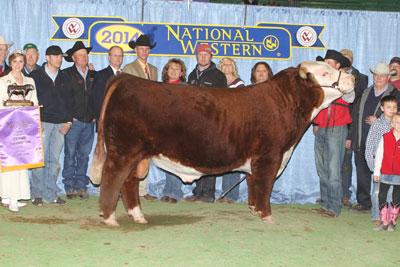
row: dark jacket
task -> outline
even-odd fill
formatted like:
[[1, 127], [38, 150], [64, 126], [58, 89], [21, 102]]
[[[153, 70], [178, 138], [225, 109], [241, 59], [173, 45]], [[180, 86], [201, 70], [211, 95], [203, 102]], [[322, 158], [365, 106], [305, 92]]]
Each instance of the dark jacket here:
[[10, 67], [5, 63], [7, 62], [4, 62], [4, 67], [3, 72], [4, 73], [0, 74], [0, 77], [7, 75], [10, 71]]
[[368, 86], [368, 76], [359, 72], [356, 68], [352, 67], [352, 69], [351, 73], [355, 78], [355, 85], [354, 89], [355, 93], [355, 97], [354, 101], [350, 104], [350, 114], [352, 119], [352, 123], [349, 126], [348, 136], [347, 139], [351, 140], [351, 135], [352, 131], [351, 127], [353, 127], [357, 119], [356, 117], [358, 112], [357, 111], [357, 104], [361, 97], [363, 92]]
[[22, 72], [25, 76], [30, 77], [31, 77], [30, 75], [32, 72], [40, 68], [40, 65], [36, 64], [35, 63], [35, 67], [34, 70], [32, 70], [29, 74], [26, 67], [26, 65], [22, 70]]
[[[371, 85], [363, 91], [362, 95], [355, 104], [354, 113], [354, 119], [350, 128], [349, 139], [352, 140], [352, 148], [355, 150], [365, 149], [365, 143], [362, 142], [362, 127], [363, 123], [362, 118], [367, 98], [371, 90], [374, 90], [374, 85]], [[384, 93], [382, 93], [381, 98], [387, 95], [395, 93], [394, 88], [388, 83], [388, 87]], [[374, 113], [368, 115], [372, 115], [378, 118], [381, 114], [380, 109], [380, 103], [374, 109]]]
[[70, 67], [63, 70], [70, 80], [73, 94], [72, 114], [73, 118], [78, 120], [82, 122], [89, 122], [93, 121], [94, 117], [94, 112], [89, 104], [89, 100], [92, 90], [92, 86], [95, 74], [95, 72], [89, 70], [86, 76], [86, 82], [78, 71], [75, 65]]
[[194, 85], [203, 86], [203, 85], [211, 87], [226, 88], [227, 86], [227, 81], [225, 76], [221, 71], [217, 69], [215, 64], [212, 61], [211, 64], [208, 68], [201, 72], [197, 70], [197, 64], [194, 70], [190, 73], [188, 79], [188, 83]]
[[104, 95], [107, 83], [110, 78], [114, 77], [114, 73], [111, 67], [109, 65], [107, 68], [103, 69], [96, 73], [95, 80], [94, 78], [92, 89], [92, 93], [90, 97], [90, 104], [97, 120], [99, 119], [101, 109], [104, 97]]
[[45, 71], [44, 65], [31, 72], [30, 77], [32, 77], [35, 82], [39, 104], [44, 106], [41, 109], [41, 121], [52, 123], [59, 123], [72, 122], [71, 106], [73, 101], [72, 96], [73, 98], [72, 92], [71, 85], [68, 77], [61, 71], [59, 71], [54, 83]]

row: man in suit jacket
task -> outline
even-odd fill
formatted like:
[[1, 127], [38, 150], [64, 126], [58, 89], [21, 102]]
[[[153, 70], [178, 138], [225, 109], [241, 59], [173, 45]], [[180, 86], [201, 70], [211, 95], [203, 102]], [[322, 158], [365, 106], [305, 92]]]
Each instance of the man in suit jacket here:
[[6, 64], [6, 60], [8, 53], [8, 49], [13, 45], [12, 41], [11, 43], [8, 43], [3, 37], [3, 36], [0, 36], [0, 77], [6, 75], [9, 68], [10, 67]]
[[[146, 79], [157, 81], [157, 73], [158, 71], [156, 67], [148, 63], [148, 58], [150, 54], [150, 50], [155, 47], [156, 43], [151, 43], [149, 36], [145, 35], [140, 35], [136, 41], [131, 41], [127, 44], [136, 52], [137, 58], [134, 62], [127, 65], [123, 68], [123, 72], [139, 77]], [[148, 193], [155, 192], [158, 190], [156, 188], [150, 187], [147, 192], [147, 179], [152, 178], [152, 175], [148, 175], [147, 178], [141, 181], [139, 187], [139, 195], [148, 200], [154, 200], [158, 198]], [[156, 169], [152, 165], [149, 170]]]
[[97, 121], [99, 120], [100, 114], [105, 92], [106, 86], [109, 79], [115, 76], [121, 72], [121, 67], [123, 60], [124, 53], [122, 48], [118, 46], [112, 46], [108, 51], [108, 56], [109, 66], [97, 72], [94, 81], [93, 80], [92, 92], [90, 100], [90, 104], [91, 104]]
[[150, 80], [157, 81], [157, 75], [158, 71], [156, 67], [148, 63], [148, 58], [150, 54], [150, 50], [155, 47], [156, 43], [151, 44], [150, 39], [147, 35], [140, 35], [136, 41], [130, 41], [128, 45], [136, 52], [137, 58], [134, 62], [128, 64], [123, 68], [123, 72], [139, 77]]

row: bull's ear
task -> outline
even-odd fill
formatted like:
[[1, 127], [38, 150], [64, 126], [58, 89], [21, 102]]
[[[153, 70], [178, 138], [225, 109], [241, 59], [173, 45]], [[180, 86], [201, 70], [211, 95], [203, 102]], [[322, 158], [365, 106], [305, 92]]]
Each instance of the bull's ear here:
[[306, 67], [305, 67], [301, 65], [299, 68], [299, 76], [303, 79], [307, 79], [308, 75], [307, 75], [308, 73]]

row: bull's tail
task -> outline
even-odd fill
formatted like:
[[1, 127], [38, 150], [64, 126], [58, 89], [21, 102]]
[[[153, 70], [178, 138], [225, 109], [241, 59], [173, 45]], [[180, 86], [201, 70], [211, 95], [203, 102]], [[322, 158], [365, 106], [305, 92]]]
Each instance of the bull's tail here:
[[122, 79], [113, 79], [108, 84], [104, 99], [102, 106], [99, 120], [97, 125], [98, 127], [98, 131], [97, 142], [94, 154], [93, 159], [89, 172], [89, 177], [93, 184], [99, 185], [101, 182], [103, 168], [106, 158], [106, 149], [104, 139], [104, 121], [105, 111], [107, 107], [112, 94], [117, 88], [121, 80]]

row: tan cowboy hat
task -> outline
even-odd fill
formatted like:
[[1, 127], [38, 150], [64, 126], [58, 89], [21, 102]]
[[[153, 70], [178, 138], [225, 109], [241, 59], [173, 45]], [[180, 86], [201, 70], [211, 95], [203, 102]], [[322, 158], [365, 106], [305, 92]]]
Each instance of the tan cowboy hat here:
[[6, 46], [11, 47], [13, 44], [13, 42], [8, 43], [4, 38], [3, 36], [0, 36], [0, 45], [8, 45]]
[[381, 62], [379, 63], [377, 63], [373, 69], [371, 67], [370, 71], [372, 74], [379, 75], [390, 75], [390, 69], [388, 64]]

